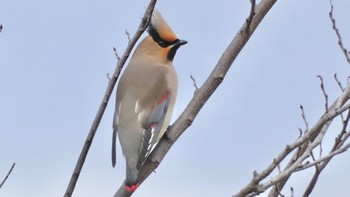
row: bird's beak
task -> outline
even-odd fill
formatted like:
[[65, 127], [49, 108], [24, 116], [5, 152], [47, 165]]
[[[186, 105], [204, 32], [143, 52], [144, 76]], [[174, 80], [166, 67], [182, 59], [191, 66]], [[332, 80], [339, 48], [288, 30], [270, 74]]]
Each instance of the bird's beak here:
[[188, 41], [179, 39], [179, 41], [175, 44], [178, 46], [184, 45], [188, 43]]

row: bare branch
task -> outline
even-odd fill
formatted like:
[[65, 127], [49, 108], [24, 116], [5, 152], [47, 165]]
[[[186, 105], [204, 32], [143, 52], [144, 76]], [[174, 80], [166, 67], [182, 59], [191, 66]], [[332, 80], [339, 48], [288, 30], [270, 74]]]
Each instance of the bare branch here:
[[[317, 160], [316, 159], [314, 156], [314, 155], [312, 151], [310, 155], [313, 161]], [[309, 163], [309, 162], [308, 161], [308, 163]]]
[[276, 164], [278, 169], [278, 173], [281, 173], [280, 163], [276, 162], [275, 158], [274, 161], [275, 165]]
[[299, 138], [302, 136], [303, 132], [301, 128], [298, 128], [299, 132]]
[[[117, 59], [117, 62], [119, 62], [122, 59], [120, 57], [118, 54], [117, 51], [115, 47], [113, 47], [113, 50], [116, 57]], [[130, 40], [129, 40], [129, 43], [130, 43]], [[129, 38], [130, 39], [130, 38]]]
[[[315, 162], [316, 170], [308, 186], [303, 195], [304, 196], [306, 197], [310, 195], [314, 188], [322, 171], [328, 164], [331, 160], [336, 154], [336, 151], [340, 151], [338, 150], [340, 148], [347, 139], [348, 138], [346, 130], [347, 125], [349, 121], [350, 116], [350, 112], [348, 109], [348, 114], [346, 118], [343, 122], [343, 127], [341, 132], [339, 135], [336, 139], [330, 154], [328, 159], [325, 156], [324, 160], [321, 158], [319, 159], [320, 163], [318, 164], [316, 160]], [[307, 165], [311, 165], [313, 164], [309, 164]], [[306, 167], [308, 166], [304, 166], [304, 168]], [[342, 152], [339, 152], [339, 153], [340, 154]], [[333, 156], [331, 155], [334, 154]]]
[[195, 87], [196, 91], [199, 89], [196, 83], [196, 80], [195, 79], [191, 74], [190, 77], [192, 79], [194, 87]]
[[278, 196], [283, 197], [285, 197], [281, 192], [280, 190], [277, 190]]
[[14, 162], [11, 167], [9, 171], [3, 180], [0, 184], [0, 189], [2, 187], [10, 175], [12, 171], [16, 164], [14, 163], [16, 162]]
[[336, 34], [338, 39], [338, 44], [340, 48], [344, 54], [346, 59], [349, 65], [350, 63], [350, 54], [346, 48], [344, 47], [341, 35], [339, 30], [336, 25], [336, 21], [334, 17], [333, 16], [333, 5], [332, 0], [330, 0], [330, 5], [331, 9], [329, 13], [329, 16], [332, 23], [332, 27]]
[[341, 82], [338, 80], [336, 72], [334, 75], [334, 79], [335, 79], [338, 85], [342, 92], [344, 91], [344, 87], [343, 89]]
[[138, 28], [135, 34], [131, 40], [119, 62], [118, 61], [117, 66], [105, 92], [105, 94], [103, 98], [97, 113], [91, 127], [83, 147], [79, 157], [71, 178], [69, 184], [65, 193], [63, 197], [70, 197], [73, 192], [81, 171], [85, 161], [86, 157], [91, 145], [96, 132], [105, 110], [107, 106], [108, 102], [113, 90], [122, 68], [130, 54], [135, 44], [142, 34], [146, 29], [150, 21], [152, 12], [157, 1], [155, 0], [151, 0], [144, 15]]
[[317, 76], [320, 80], [320, 86], [324, 96], [325, 100], [325, 110], [327, 113], [328, 107], [328, 96], [325, 90], [325, 89], [322, 76], [319, 75]]
[[[282, 189], [284, 185], [291, 175], [297, 169], [303, 167], [302, 162], [306, 160], [310, 155], [312, 150], [319, 145], [323, 138], [325, 133], [333, 119], [338, 116], [350, 107], [350, 104], [345, 104], [348, 99], [350, 91], [350, 86], [348, 85], [344, 91], [321, 117], [311, 129], [291, 144], [287, 145], [285, 149], [281, 152], [267, 168], [260, 173], [259, 173], [238, 193], [233, 196], [253, 196], [258, 194], [264, 191], [270, 187], [275, 186], [271, 190], [269, 197], [278, 195], [277, 191]], [[276, 168], [278, 163], [279, 163], [291, 152], [297, 148], [300, 149], [297, 151], [289, 162], [284, 170], [276, 176], [271, 178], [264, 183], [259, 183], [264, 179]]]
[[128, 40], [128, 44], [130, 45], [131, 39], [130, 33], [126, 30], [125, 32], [127, 36]]
[[[302, 105], [300, 105], [302, 119], [303, 119], [305, 126], [305, 132], [308, 132], [309, 128], [308, 122], [307, 122], [304, 109]], [[300, 136], [302, 134], [301, 132]]]
[[350, 143], [347, 144], [338, 149], [334, 151], [333, 151], [325, 156], [318, 159], [305, 165], [302, 167], [297, 169], [296, 171], [301, 171], [316, 165], [333, 157], [336, 155], [337, 155], [346, 151], [347, 151], [350, 146]]
[[111, 76], [110, 78], [109, 73], [107, 73], [106, 76], [108, 80], [109, 83], [111, 80]]

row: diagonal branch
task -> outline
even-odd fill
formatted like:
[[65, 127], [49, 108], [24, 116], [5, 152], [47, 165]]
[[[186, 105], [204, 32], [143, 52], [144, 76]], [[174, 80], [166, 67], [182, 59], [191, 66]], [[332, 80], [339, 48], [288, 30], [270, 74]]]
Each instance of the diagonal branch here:
[[315, 172], [303, 195], [305, 197], [310, 195], [314, 188], [322, 171], [328, 164], [334, 156], [341, 153], [345, 151], [349, 148], [350, 144], [350, 143], [344, 145], [345, 141], [349, 138], [349, 134], [346, 130], [350, 117], [350, 112], [348, 109], [348, 113], [345, 120], [343, 120], [343, 126], [342, 130], [336, 139], [332, 149], [330, 153], [322, 158], [319, 159], [315, 161], [304, 166], [303, 168], [307, 168], [309, 166], [313, 165], [317, 165], [315, 171]]
[[[322, 116], [317, 122], [313, 128], [311, 128], [309, 132], [308, 132], [300, 138], [298, 140], [304, 138], [302, 137], [307, 137], [308, 141], [313, 142], [321, 132], [323, 127], [328, 123], [328, 121], [332, 122], [334, 118], [341, 115], [342, 113], [350, 108], [350, 104], [346, 102], [349, 100], [350, 92], [350, 83], [348, 83], [346, 87], [342, 93], [333, 103], [326, 111]], [[268, 197], [274, 197], [278, 195], [277, 190], [281, 190], [284, 186], [290, 177], [292, 175], [290, 174], [286, 176], [285, 176], [283, 180], [279, 181], [270, 191]], [[298, 145], [301, 147], [299, 149], [292, 157], [285, 168], [286, 169], [290, 168], [296, 161], [306, 150], [307, 144], [302, 143]]]
[[107, 106], [108, 102], [120, 73], [134, 46], [142, 34], [146, 29], [150, 21], [151, 17], [150, 17], [152, 13], [155, 6], [157, 0], [151, 0], [147, 8], [140, 24], [133, 38], [129, 42], [129, 44], [120, 60], [118, 60], [117, 66], [115, 70], [113, 75], [109, 81], [108, 86], [106, 90], [103, 98], [97, 113], [91, 127], [79, 157], [71, 178], [68, 186], [66, 191], [64, 195], [66, 197], [70, 197], [73, 192], [81, 171], [85, 161], [87, 155], [100, 122]]
[[[333, 119], [341, 114], [350, 108], [350, 104], [345, 102], [348, 102], [350, 91], [350, 84], [348, 84], [344, 91], [334, 102], [324, 114], [320, 118], [316, 123], [309, 131], [305, 133], [291, 144], [287, 145], [283, 151], [279, 154], [267, 168], [260, 173], [255, 172], [253, 178], [240, 192], [235, 195], [235, 197], [252, 196], [256, 195], [265, 191], [270, 187], [274, 185], [270, 192], [268, 196], [270, 197], [274, 197], [279, 195], [279, 191], [281, 191], [285, 184], [288, 180], [293, 172], [297, 169], [303, 166], [302, 162], [310, 156], [312, 149], [319, 145], [323, 138], [325, 133]], [[261, 185], [260, 182], [271, 174], [286, 157], [288, 155], [295, 150], [297, 150], [288, 163], [284, 170], [276, 176], [270, 179]]]
[[[203, 85], [197, 90], [189, 104], [175, 122], [161, 139], [145, 163], [140, 170], [139, 175], [139, 182], [140, 184], [156, 169], [172, 146], [181, 135], [192, 123], [201, 109], [209, 98], [221, 83], [233, 62], [247, 42], [254, 31], [277, 0], [262, 0], [255, 9], [255, 13], [249, 27], [246, 21], [233, 39], [222, 55], [217, 64]], [[131, 195], [133, 193], [127, 193], [124, 188], [122, 184], [114, 197], [126, 197]], [[247, 27], [251, 30], [246, 31]]]
[[9, 171], [3, 180], [0, 184], [0, 189], [2, 187], [10, 175], [12, 171], [16, 164], [14, 163], [13, 163]]

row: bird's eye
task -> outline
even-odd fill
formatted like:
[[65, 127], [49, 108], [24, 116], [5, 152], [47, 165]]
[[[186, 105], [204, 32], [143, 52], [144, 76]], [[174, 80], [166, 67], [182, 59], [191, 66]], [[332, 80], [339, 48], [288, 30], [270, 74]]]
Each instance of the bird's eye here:
[[160, 41], [159, 40], [158, 45], [164, 48], [166, 47], [166, 43], [164, 41]]

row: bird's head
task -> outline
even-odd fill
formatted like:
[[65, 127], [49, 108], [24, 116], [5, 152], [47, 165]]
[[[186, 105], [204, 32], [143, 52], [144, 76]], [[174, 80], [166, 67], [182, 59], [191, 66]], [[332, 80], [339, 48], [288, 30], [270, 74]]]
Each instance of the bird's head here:
[[170, 27], [159, 12], [160, 11], [154, 10], [151, 19], [151, 21], [148, 28], [148, 32], [150, 36], [160, 49], [161, 54], [165, 56], [169, 61], [173, 61], [175, 55], [178, 48], [182, 45], [186, 44], [188, 42], [185, 40], [178, 39]]

